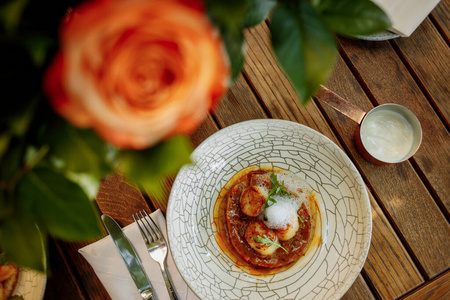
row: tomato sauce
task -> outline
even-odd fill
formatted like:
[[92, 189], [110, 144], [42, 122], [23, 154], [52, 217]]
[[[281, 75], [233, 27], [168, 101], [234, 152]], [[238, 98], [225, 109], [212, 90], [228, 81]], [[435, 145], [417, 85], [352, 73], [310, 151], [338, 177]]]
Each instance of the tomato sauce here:
[[256, 174], [269, 174], [274, 171], [254, 168], [250, 168], [241, 172], [234, 177], [222, 192], [216, 204], [215, 215], [215, 220], [218, 232], [216, 237], [221, 247], [228, 256], [238, 265], [245, 268], [253, 274], [263, 275], [266, 274], [273, 274], [281, 270], [288, 268], [304, 255], [311, 240], [313, 221], [310, 211], [303, 202], [297, 212], [300, 220], [299, 229], [292, 238], [286, 241], [280, 241], [281, 246], [288, 251], [279, 248], [271, 255], [267, 256], [263, 256], [250, 247], [245, 238], [245, 231], [247, 227], [254, 222], [261, 219], [261, 217], [252, 217], [243, 213], [240, 207], [240, 197], [245, 188], [250, 185], [252, 176]]

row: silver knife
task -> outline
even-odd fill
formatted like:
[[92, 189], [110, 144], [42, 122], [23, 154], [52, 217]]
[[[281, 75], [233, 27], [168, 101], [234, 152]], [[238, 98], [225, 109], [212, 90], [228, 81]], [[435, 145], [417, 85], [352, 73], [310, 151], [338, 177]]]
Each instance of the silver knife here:
[[134, 248], [127, 238], [124, 234], [121, 228], [113, 218], [106, 214], [103, 214], [101, 217], [103, 223], [109, 233], [115, 244], [139, 292], [141, 296], [144, 300], [156, 300], [157, 298], [153, 291], [151, 284], [143, 268], [142, 264], [138, 255]]

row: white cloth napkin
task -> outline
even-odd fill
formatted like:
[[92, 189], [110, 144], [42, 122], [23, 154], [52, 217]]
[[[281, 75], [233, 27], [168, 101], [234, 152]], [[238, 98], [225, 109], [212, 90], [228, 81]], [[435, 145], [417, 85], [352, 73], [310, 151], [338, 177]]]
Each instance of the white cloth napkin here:
[[[108, 235], [102, 239], [80, 249], [79, 251], [92, 267], [112, 299], [113, 300], [123, 300], [142, 299], [123, 261], [110, 236]], [[150, 257], [136, 223], [133, 223], [123, 228], [125, 234], [134, 247], [140, 258], [149, 279], [159, 300], [170, 299], [160, 269], [159, 264]], [[181, 276], [176, 267], [171, 254], [169, 250], [167, 261], [167, 270], [170, 275], [175, 289], [181, 300], [195, 300], [199, 298], [189, 288]], [[159, 209], [150, 215], [163, 233], [167, 242], [166, 222], [162, 212]]]
[[382, 8], [389, 17], [392, 23], [392, 31], [397, 33], [402, 36], [406, 37], [410, 36], [429, 14], [440, 1], [441, 0], [371, 0], [375, 3], [381, 8]]

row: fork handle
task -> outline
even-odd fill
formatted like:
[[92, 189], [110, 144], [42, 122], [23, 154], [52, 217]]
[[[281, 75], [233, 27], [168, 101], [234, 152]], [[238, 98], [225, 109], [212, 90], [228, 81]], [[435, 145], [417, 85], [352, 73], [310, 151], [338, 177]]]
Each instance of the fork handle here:
[[162, 275], [163, 275], [165, 284], [169, 294], [171, 300], [179, 300], [179, 299], [176, 293], [173, 288], [173, 286], [169, 277], [165, 269], [164, 263], [162, 263], [160, 264]]

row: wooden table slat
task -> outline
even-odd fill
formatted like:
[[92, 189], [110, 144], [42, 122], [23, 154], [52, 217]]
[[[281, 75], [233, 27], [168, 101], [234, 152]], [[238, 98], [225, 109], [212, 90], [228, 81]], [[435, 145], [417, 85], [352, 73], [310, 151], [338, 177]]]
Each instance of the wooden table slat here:
[[263, 109], [259, 104], [255, 97], [242, 75], [235, 82], [233, 86], [232, 86], [224, 99], [220, 103], [214, 113], [219, 124], [223, 128], [229, 125], [230, 121], [234, 123], [255, 119], [267, 118], [267, 115]]
[[409, 65], [425, 91], [431, 99], [447, 128], [449, 127], [450, 117], [450, 109], [447, 104], [448, 100], [444, 95], [450, 94], [450, 88], [449, 84], [450, 76], [450, 69], [448, 63], [450, 60], [450, 49], [430, 20], [426, 19], [418, 29], [414, 32], [414, 39], [405, 38], [392, 41], [393, 45], [397, 45], [398, 49]]
[[432, 18], [434, 18], [435, 19], [440, 30], [442, 30], [444, 35], [444, 39], [449, 43], [450, 39], [450, 0], [441, 0], [439, 4], [436, 7], [431, 14]]
[[120, 226], [126, 226], [133, 222], [132, 214], [143, 209], [150, 210], [150, 208], [147, 203], [142, 194], [137, 188], [137, 187], [131, 184], [120, 174], [115, 174], [105, 179], [105, 183], [101, 186], [96, 199], [96, 201], [101, 212], [107, 212], [111, 217], [115, 219]]
[[[68, 261], [66, 252], [62, 246], [60, 241], [54, 240], [52, 237], [49, 241], [49, 256], [52, 258], [48, 266], [50, 273], [48, 274], [45, 292], [44, 299], [59, 299], [64, 294], [64, 299], [71, 300], [87, 300], [84, 288], [78, 280], [77, 275], [73, 273], [78, 271], [72, 267], [72, 262]], [[94, 281], [99, 279], [93, 278]], [[64, 281], [60, 279], [64, 277]]]
[[421, 299], [432, 300], [437, 300], [450, 299], [450, 269], [443, 274], [426, 283], [420, 288], [409, 294], [401, 300], [417, 300]]
[[[395, 54], [389, 43], [383, 42], [370, 46], [365, 42], [350, 40], [343, 40], [341, 44], [345, 53], [359, 73], [366, 87], [370, 89], [371, 95], [375, 97], [382, 103], [394, 102], [410, 108], [418, 117], [422, 124], [423, 132], [423, 141], [421, 147], [414, 157], [414, 161], [418, 164], [422, 172], [433, 186], [440, 195], [441, 199], [448, 199], [448, 191], [450, 180], [450, 172], [447, 164], [441, 162], [450, 161], [450, 136], [430, 105], [408, 73], [408, 71]], [[365, 175], [374, 186], [374, 191], [382, 201], [384, 206], [421, 263], [429, 277], [435, 276], [450, 266], [450, 259], [449, 250], [443, 252], [442, 249], [450, 249], [450, 227], [445, 217], [413, 167], [408, 162], [380, 167], [361, 161], [360, 166]], [[333, 82], [333, 76], [328, 87], [364, 110], [368, 111], [374, 106], [362, 93], [356, 96], [354, 89], [342, 89], [343, 85], [338, 82]], [[338, 131], [348, 143], [352, 143], [354, 133], [352, 128], [349, 133], [347, 122], [336, 122]], [[380, 59], [378, 69], [368, 68], [368, 63], [376, 57]], [[330, 119], [336, 119], [336, 113], [328, 109], [327, 113], [331, 115]], [[424, 217], [433, 219], [433, 223], [420, 221]], [[379, 71], [383, 70], [383, 77]], [[334, 72], [339, 72], [337, 67]], [[438, 227], [440, 232], [435, 232]]]
[[360, 299], [369, 300], [375, 300], [376, 296], [374, 295], [365, 281], [362, 275], [360, 274], [353, 285], [350, 288], [347, 292], [341, 299], [344, 300], [362, 300]]
[[423, 283], [424, 279], [415, 265], [413, 260], [399, 239], [394, 230], [376, 201], [370, 194], [372, 210], [373, 226], [372, 238], [367, 260], [364, 266], [364, 270], [366, 274], [382, 299], [394, 299], [399, 297]]
[[[434, 110], [404, 65], [388, 42], [373, 43], [346, 39], [341, 41], [342, 48], [358, 72], [367, 87], [380, 104], [389, 103], [395, 103], [405, 106], [415, 114], [421, 123], [423, 133], [421, 146], [413, 158], [439, 198], [447, 208], [450, 204], [448, 195], [450, 191], [450, 170], [447, 164], [442, 164], [442, 161], [450, 162], [450, 134], [436, 114]], [[378, 59], [378, 67], [374, 68], [369, 62]]]

